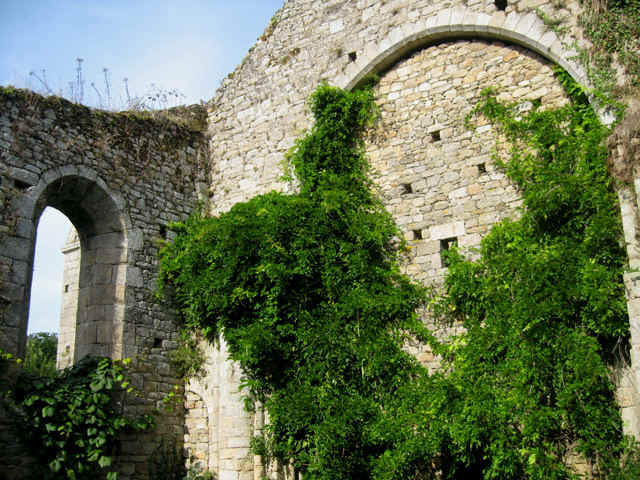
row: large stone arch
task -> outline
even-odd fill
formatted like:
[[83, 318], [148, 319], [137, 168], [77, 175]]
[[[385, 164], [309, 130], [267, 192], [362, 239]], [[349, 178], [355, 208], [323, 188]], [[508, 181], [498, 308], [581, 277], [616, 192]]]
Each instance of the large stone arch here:
[[581, 64], [576, 61], [577, 52], [568, 49], [554, 31], [547, 28], [539, 16], [531, 12], [526, 13], [497, 11], [491, 15], [477, 11], [470, 7], [459, 6], [451, 8], [444, 8], [435, 15], [398, 26], [392, 29], [377, 42], [369, 44], [355, 61], [347, 67], [343, 75], [335, 79], [335, 85], [348, 89], [354, 88], [369, 75], [381, 72], [412, 51], [429, 45], [448, 40], [467, 38], [498, 40], [522, 46], [544, 57], [563, 68], [577, 81], [582, 84], [588, 84], [586, 72]]
[[[188, 126], [161, 115], [157, 117], [95, 111], [54, 97], [44, 98], [30, 92], [0, 87], [0, 350], [22, 357], [25, 347], [37, 222], [45, 207], [50, 206], [62, 211], [77, 228], [82, 253], [77, 310], [71, 317], [76, 324], [71, 359], [64, 366], [86, 355], [97, 355], [132, 359], [129, 369], [132, 383], [143, 395], [130, 399], [125, 408], [133, 414], [151, 413], [169, 392], [180, 391], [181, 382], [168, 357], [176, 347], [179, 334], [174, 310], [154, 293], [159, 272], [158, 251], [163, 241], [170, 237], [169, 224], [186, 218], [205, 197], [203, 192], [209, 178], [208, 149], [202, 126], [194, 120], [204, 116], [204, 109], [196, 107], [174, 112], [177, 117], [185, 119]], [[177, 410], [158, 417], [156, 433], [123, 438], [118, 464], [122, 478], [146, 478], [147, 456], [158, 443], [158, 432], [174, 436], [179, 445], [183, 443], [184, 411]], [[0, 471], [16, 471], [12, 478], [23, 478], [14, 467], [22, 451], [12, 435], [0, 437]], [[10, 422], [0, 404], [0, 428]]]
[[45, 171], [36, 185], [26, 189], [17, 201], [23, 217], [23, 237], [15, 237], [15, 242], [22, 245], [28, 268], [23, 271], [23, 278], [15, 279], [23, 284], [24, 300], [18, 303], [14, 313], [20, 326], [15, 333], [18, 356], [23, 354], [26, 336], [37, 224], [44, 209], [49, 206], [57, 209], [67, 216], [78, 232], [81, 254], [77, 309], [75, 317], [75, 337], [69, 349], [71, 360], [75, 362], [87, 355], [107, 356], [113, 358], [122, 358], [122, 341], [125, 310], [125, 292], [128, 258], [127, 244], [130, 221], [124, 211], [124, 203], [117, 193], [111, 191], [95, 171], [85, 166], [70, 165]]

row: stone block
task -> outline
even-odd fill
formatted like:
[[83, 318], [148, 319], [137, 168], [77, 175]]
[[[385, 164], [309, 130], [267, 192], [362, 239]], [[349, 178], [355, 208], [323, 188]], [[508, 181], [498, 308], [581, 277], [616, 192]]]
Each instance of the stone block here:
[[221, 468], [218, 475], [218, 479], [221, 480], [240, 480], [239, 477], [239, 472], [234, 470], [223, 470], [222, 467]]
[[458, 237], [464, 235], [465, 231], [464, 222], [459, 221], [438, 225], [432, 226], [429, 230], [430, 238], [433, 240], [438, 240], [447, 238]]

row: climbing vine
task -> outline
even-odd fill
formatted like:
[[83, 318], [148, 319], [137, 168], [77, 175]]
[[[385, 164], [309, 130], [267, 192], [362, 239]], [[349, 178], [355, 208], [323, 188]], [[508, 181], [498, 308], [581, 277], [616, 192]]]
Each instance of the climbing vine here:
[[[571, 101], [558, 109], [535, 108], [524, 114], [516, 106], [499, 103], [494, 93], [487, 90], [473, 113], [488, 117], [503, 136], [507, 153], [497, 161], [522, 192], [523, 204], [520, 221], [506, 220], [496, 225], [482, 241], [479, 261], [468, 261], [455, 252], [450, 255], [445, 294], [437, 301], [435, 311], [443, 321], [463, 323], [465, 333], [436, 348], [444, 359], [444, 374], [425, 379], [400, 399], [386, 431], [403, 430], [401, 424], [420, 425], [413, 437], [405, 429], [396, 456], [408, 451], [417, 463], [433, 454], [433, 444], [445, 453], [451, 477], [464, 472], [489, 478], [569, 478], [573, 472], [568, 458], [578, 453], [590, 462], [592, 473], [601, 478], [635, 478], [639, 475], [638, 450], [624, 439], [610, 368], [626, 356], [628, 329], [622, 273], [625, 263], [620, 220], [612, 180], [607, 170], [606, 139], [610, 131], [600, 123], [581, 88], [564, 72], [557, 73]], [[385, 463], [389, 479], [398, 473], [395, 463]], [[415, 442], [420, 434], [427, 441]]]
[[117, 476], [113, 466], [120, 434], [129, 431], [145, 431], [154, 424], [150, 416], [131, 418], [123, 414], [125, 396], [133, 390], [125, 376], [126, 362], [118, 362], [105, 358], [87, 357], [76, 365], [52, 375], [39, 375], [24, 371], [9, 389], [3, 392], [4, 400], [14, 412], [17, 429], [24, 442], [28, 446], [41, 469], [39, 478], [79, 480], [96, 478], [97, 472], [105, 472], [107, 480], [115, 480]]
[[[605, 139], [609, 131], [599, 123], [582, 90], [563, 73], [559, 74], [572, 102], [556, 110], [534, 107], [528, 114], [499, 102], [489, 90], [473, 114], [489, 117], [512, 147], [511, 156], [501, 161], [506, 173], [521, 188], [524, 204], [521, 220], [500, 222], [482, 243], [480, 260], [470, 262], [452, 250], [444, 293], [434, 296], [399, 272], [404, 247], [399, 230], [372, 191], [361, 136], [376, 114], [370, 89], [348, 92], [322, 85], [311, 97], [311, 109], [317, 121], [309, 133], [297, 142], [288, 159], [301, 188], [295, 196], [270, 192], [239, 204], [217, 218], [198, 214], [174, 227], [178, 235], [161, 253], [161, 285], [179, 304], [187, 328], [200, 330], [211, 342], [223, 334], [233, 358], [242, 364], [250, 394], [264, 404], [270, 419], [264, 437], [255, 439], [254, 451], [291, 465], [307, 479], [485, 478], [489, 479], [572, 478], [571, 455], [579, 454], [589, 461], [594, 474], [607, 478], [635, 478], [640, 472], [638, 450], [624, 438], [609, 368], [625, 352], [628, 330], [621, 273], [624, 265], [619, 215], [606, 163]], [[415, 313], [428, 303], [436, 321], [462, 323], [467, 332], [442, 343], [435, 340]], [[431, 374], [401, 348], [408, 336], [427, 342], [442, 359], [442, 371]]]
[[271, 457], [290, 463], [307, 478], [367, 478], [381, 447], [370, 439], [369, 426], [381, 415], [380, 402], [410, 380], [418, 364], [401, 349], [403, 337], [421, 325], [415, 311], [425, 300], [423, 288], [411, 282], [398, 269], [400, 233], [380, 202], [372, 193], [360, 132], [374, 119], [375, 109], [370, 89], [349, 93], [324, 85], [313, 94], [310, 105], [317, 121], [307, 136], [298, 141], [289, 159], [300, 186], [300, 194], [288, 195], [272, 192], [236, 205], [227, 213], [214, 218], [197, 215], [176, 227], [178, 237], [162, 251], [161, 276], [163, 284], [173, 288], [187, 325], [201, 330], [211, 342], [222, 332], [233, 358], [242, 364], [250, 392], [265, 405], [270, 417], [266, 438], [255, 445]]

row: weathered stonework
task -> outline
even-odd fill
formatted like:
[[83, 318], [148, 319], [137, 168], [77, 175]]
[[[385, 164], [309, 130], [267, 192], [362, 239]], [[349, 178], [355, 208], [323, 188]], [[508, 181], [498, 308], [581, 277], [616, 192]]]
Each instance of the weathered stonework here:
[[383, 75], [375, 88], [376, 100], [381, 110], [380, 121], [368, 138], [367, 150], [383, 200], [412, 246], [411, 262], [407, 267], [408, 273], [426, 284], [441, 279], [446, 270], [441, 260], [441, 241], [448, 238], [456, 238], [459, 246], [467, 250], [479, 246], [480, 240], [495, 222], [518, 215], [516, 209], [521, 203], [516, 189], [493, 163], [492, 152], [495, 148], [496, 140], [490, 125], [481, 123], [473, 130], [465, 126], [465, 118], [480, 100], [482, 89], [494, 86], [501, 92], [500, 96], [504, 101], [540, 100], [542, 106], [553, 106], [565, 102], [565, 95], [546, 60], [519, 47], [494, 42], [459, 40], [428, 47], [399, 62]]
[[[8, 89], [0, 91], [0, 190], [3, 201], [0, 217], [0, 349], [22, 356], [24, 349], [37, 220], [46, 206], [54, 206], [69, 218], [78, 232], [81, 253], [76, 300], [74, 343], [69, 352], [74, 362], [88, 354], [109, 356], [116, 359], [130, 357], [137, 358], [132, 374], [136, 387], [145, 395], [128, 406], [132, 413], [149, 413], [180, 382], [170, 365], [168, 354], [177, 344], [177, 329], [172, 311], [158, 301], [154, 294], [157, 271], [158, 241], [166, 235], [168, 222], [184, 219], [197, 206], [202, 185], [208, 181], [206, 164], [207, 146], [202, 134], [166, 120], [139, 117], [132, 114], [113, 114], [95, 111], [55, 98], [44, 99], [32, 93]], [[154, 445], [153, 435], [145, 441], [135, 439], [120, 460], [127, 463], [121, 478], [143, 478], [148, 464], [144, 457]], [[184, 422], [181, 411], [159, 417], [158, 431], [181, 435]], [[69, 329], [63, 326], [61, 347], [66, 350]]]
[[197, 464], [204, 468], [209, 469], [209, 458], [209, 415], [207, 407], [199, 395], [189, 390], [185, 391], [185, 425], [184, 446], [187, 456], [190, 465]]
[[[440, 252], [454, 241], [470, 254], [493, 224], [507, 217], [518, 217], [519, 192], [494, 165], [491, 154], [497, 140], [491, 125], [479, 123], [469, 130], [464, 121], [485, 87], [497, 87], [503, 100], [541, 102], [542, 107], [559, 105], [567, 100], [551, 69], [560, 64], [580, 83], [586, 83], [585, 71], [567, 45], [584, 40], [575, 20], [581, 8], [579, 1], [526, 0], [509, 1], [503, 12], [490, 0], [287, 0], [244, 60], [224, 82], [208, 105], [207, 140], [167, 123], [139, 123], [128, 117], [89, 111], [63, 102], [60, 111], [35, 96], [0, 96], [0, 188], [0, 347], [20, 354], [24, 342], [35, 223], [44, 206], [52, 205], [66, 213], [78, 230], [83, 258], [79, 267], [77, 320], [64, 331], [76, 330], [72, 358], [92, 353], [143, 357], [133, 378], [145, 394], [140, 411], [156, 404], [180, 381], [174, 377], [166, 356], [176, 345], [176, 329], [171, 312], [153, 297], [158, 252], [156, 243], [168, 221], [181, 219], [194, 209], [202, 186], [211, 214], [227, 211], [234, 204], [270, 190], [293, 191], [297, 186], [281, 181], [283, 156], [312, 120], [304, 102], [321, 81], [351, 89], [372, 73], [381, 77], [374, 90], [381, 113], [379, 122], [367, 135], [366, 144], [381, 197], [407, 237], [412, 251], [405, 270], [420, 282], [439, 284], [445, 271]], [[188, 451], [222, 480], [286, 478], [286, 469], [270, 471], [249, 450], [250, 439], [264, 427], [264, 412], [248, 413], [244, 408], [240, 368], [228, 360], [225, 343], [203, 346], [207, 356], [203, 375], [187, 381], [184, 420], [179, 411], [156, 431], [181, 436]], [[632, 368], [619, 370], [618, 396], [628, 432], [640, 434], [640, 280], [633, 270], [626, 275], [632, 336]], [[640, 265], [638, 244], [640, 173], [633, 169], [628, 182], [619, 184], [619, 194], [630, 268]], [[145, 478], [143, 460], [154, 447], [129, 438], [123, 442], [123, 478]], [[561, 39], [537, 16], [538, 9], [548, 15], [567, 18], [567, 36]], [[437, 359], [417, 345], [408, 347], [430, 368], [437, 368]], [[632, 141], [621, 138], [612, 148], [612, 155], [626, 156]]]

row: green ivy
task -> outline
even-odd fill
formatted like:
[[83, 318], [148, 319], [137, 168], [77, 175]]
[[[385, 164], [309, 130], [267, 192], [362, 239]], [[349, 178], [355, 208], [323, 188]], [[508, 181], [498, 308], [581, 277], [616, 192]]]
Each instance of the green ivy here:
[[[604, 140], [608, 134], [591, 109], [582, 90], [564, 74], [559, 75], [573, 101], [557, 110], [534, 107], [528, 114], [500, 102], [488, 91], [474, 113], [489, 117], [513, 146], [511, 157], [501, 163], [508, 176], [520, 187], [524, 202], [521, 220], [500, 222], [482, 242], [480, 261], [468, 261], [453, 250], [443, 296], [429, 298], [426, 290], [401, 274], [398, 265], [404, 252], [401, 233], [372, 191], [361, 135], [377, 114], [370, 89], [348, 92], [322, 85], [310, 98], [315, 124], [287, 156], [301, 191], [295, 196], [272, 192], [235, 205], [230, 211], [214, 218], [198, 214], [174, 227], [178, 236], [161, 252], [161, 286], [178, 303], [188, 329], [199, 330], [213, 343], [223, 334], [233, 359], [241, 363], [250, 393], [264, 404], [270, 418], [264, 437], [253, 440], [254, 452], [290, 465], [306, 479], [383, 479], [414, 478], [561, 479], [573, 477], [568, 457], [579, 452], [604, 479], [636, 478], [640, 471], [638, 448], [624, 437], [609, 367], [629, 336], [622, 278], [625, 258], [618, 209], [607, 167]], [[429, 302], [440, 322], [462, 322], [467, 332], [439, 344], [414, 313]], [[401, 347], [410, 336], [429, 343], [444, 361], [442, 370], [432, 375]]]
[[114, 362], [106, 358], [88, 358], [54, 376], [38, 376], [23, 372], [10, 395], [17, 416], [18, 430], [28, 446], [43, 468], [42, 478], [76, 480], [96, 478], [96, 472], [105, 471], [109, 480], [115, 480], [118, 474], [111, 469], [113, 463], [119, 436], [122, 432], [146, 430], [152, 426], [152, 419], [148, 416], [131, 419], [122, 414], [123, 405], [115, 404], [115, 396], [119, 396], [122, 403], [125, 394], [132, 389], [125, 377], [124, 362]]
[[514, 105], [502, 105], [491, 91], [485, 91], [483, 101], [475, 108], [475, 114], [487, 116], [504, 136], [511, 148], [508, 157], [498, 160], [507, 175], [520, 189], [524, 204], [519, 221], [506, 220], [496, 225], [482, 241], [479, 261], [469, 261], [453, 252], [440, 311], [445, 320], [462, 322], [467, 332], [440, 351], [449, 359], [445, 367], [452, 372], [440, 387], [454, 394], [448, 404], [454, 428], [449, 429], [451, 448], [467, 467], [480, 467], [485, 478], [567, 478], [572, 474], [565, 461], [569, 453], [580, 452], [602, 478], [636, 478], [640, 464], [629, 466], [627, 472], [621, 471], [619, 461], [626, 446], [609, 366], [625, 362], [629, 331], [622, 275], [625, 263], [620, 216], [612, 180], [607, 169], [607, 151], [605, 141], [611, 131], [599, 122], [580, 87], [563, 71], [558, 75], [572, 101], [557, 109], [534, 108], [523, 115]]
[[229, 212], [214, 218], [197, 215], [176, 227], [177, 237], [161, 254], [161, 277], [164, 285], [170, 285], [188, 326], [201, 330], [212, 342], [222, 332], [233, 358], [242, 364], [250, 392], [264, 403], [270, 418], [263, 449], [270, 457], [292, 463], [295, 469], [304, 473], [305, 478], [366, 478], [381, 447], [371, 442], [366, 429], [381, 414], [380, 401], [407, 382], [417, 367], [415, 360], [401, 350], [402, 340], [410, 330], [421, 327], [415, 311], [425, 301], [424, 290], [399, 272], [398, 228], [372, 192], [360, 133], [377, 115], [370, 89], [351, 93], [323, 85], [311, 97], [311, 108], [317, 120], [310, 132], [298, 142], [288, 158], [300, 185], [300, 194], [288, 195], [272, 192], [235, 205]]

